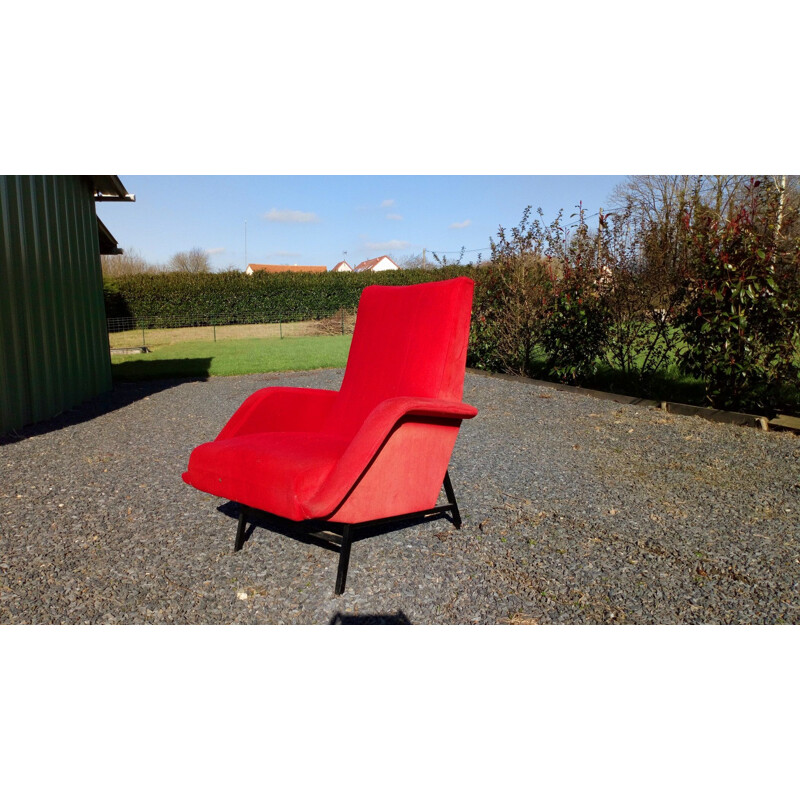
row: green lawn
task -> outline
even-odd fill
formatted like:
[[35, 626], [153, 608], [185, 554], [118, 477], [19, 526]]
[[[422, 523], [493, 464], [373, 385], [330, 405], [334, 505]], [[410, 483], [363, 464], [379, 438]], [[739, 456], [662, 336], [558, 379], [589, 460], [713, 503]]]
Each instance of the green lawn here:
[[[131, 381], [161, 378], [188, 378], [305, 370], [346, 366], [352, 336], [318, 336], [307, 337], [207, 340], [193, 340], [153, 346], [153, 352], [145, 354], [112, 356], [112, 374], [115, 381]], [[646, 389], [637, 385], [628, 377], [604, 365], [596, 373], [582, 382], [583, 387], [702, 406], [707, 404], [702, 381], [681, 374], [673, 362], [666, 369], [654, 377], [651, 386]], [[795, 415], [800, 407], [800, 387], [786, 387], [779, 411]], [[532, 376], [552, 380], [547, 374], [545, 360], [542, 356], [535, 360]]]
[[223, 376], [284, 371], [296, 371], [345, 366], [352, 336], [314, 336], [310, 337], [278, 339], [274, 338], [213, 341], [188, 341], [153, 348], [153, 353], [112, 356], [112, 375], [115, 380], [143, 380], [157, 378]]

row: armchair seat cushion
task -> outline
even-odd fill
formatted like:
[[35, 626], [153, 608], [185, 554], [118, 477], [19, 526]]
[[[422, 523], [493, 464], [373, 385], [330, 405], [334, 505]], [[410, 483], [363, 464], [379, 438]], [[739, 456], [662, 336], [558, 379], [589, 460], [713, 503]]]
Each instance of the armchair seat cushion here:
[[297, 521], [307, 518], [302, 503], [317, 492], [338, 461], [349, 442], [339, 436], [297, 432], [268, 432], [237, 436], [229, 439], [219, 439], [196, 447], [192, 452], [184, 479], [190, 478], [191, 485], [202, 491], [253, 507], [268, 510], [273, 514]]

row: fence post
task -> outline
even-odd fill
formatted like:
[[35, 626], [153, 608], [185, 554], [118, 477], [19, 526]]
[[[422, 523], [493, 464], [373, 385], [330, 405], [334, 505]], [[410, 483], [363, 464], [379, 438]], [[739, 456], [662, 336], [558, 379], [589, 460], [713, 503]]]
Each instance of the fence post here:
[[216, 342], [216, 324], [215, 319], [212, 319], [213, 337], [213, 341]]
[[282, 333], [282, 322], [280, 318], [279, 319], [279, 335], [281, 340], [283, 338]]
[[345, 333], [345, 311], [343, 307], [342, 309], [342, 335], [346, 334]]
[[142, 322], [142, 348], [146, 347], [145, 336], [145, 329], [144, 322]]

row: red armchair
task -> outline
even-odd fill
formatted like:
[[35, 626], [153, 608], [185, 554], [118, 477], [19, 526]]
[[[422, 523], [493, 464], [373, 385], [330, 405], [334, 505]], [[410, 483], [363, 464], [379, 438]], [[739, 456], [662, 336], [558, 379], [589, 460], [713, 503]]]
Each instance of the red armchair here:
[[[234, 551], [241, 549], [248, 519], [253, 509], [295, 521], [314, 520], [314, 527], [340, 527], [340, 532], [317, 530], [312, 534], [341, 546], [335, 593], [344, 591], [354, 528], [404, 517], [418, 517], [449, 512], [456, 528], [462, 523], [447, 469], [462, 419], [475, 417], [477, 409], [461, 402], [474, 282], [467, 277], [402, 287], [370, 286], [363, 291], [343, 382], [339, 391], [279, 387], [261, 389], [246, 399], [214, 440], [193, 449], [183, 480], [198, 489], [240, 504], [240, 516]], [[448, 504], [434, 507], [443, 483]]]

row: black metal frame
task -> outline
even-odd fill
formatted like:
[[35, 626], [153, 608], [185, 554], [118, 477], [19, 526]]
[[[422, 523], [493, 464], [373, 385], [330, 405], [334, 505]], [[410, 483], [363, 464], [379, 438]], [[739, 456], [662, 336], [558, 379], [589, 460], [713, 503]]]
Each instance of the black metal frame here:
[[[342, 532], [338, 533], [326, 530], [306, 531], [308, 535], [339, 546], [339, 559], [335, 591], [336, 596], [344, 592], [354, 531], [363, 528], [415, 519], [422, 519], [436, 514], [451, 513], [454, 526], [460, 530], [462, 522], [456, 499], [448, 472], [446, 471], [443, 484], [448, 503], [427, 510], [357, 523], [342, 523]], [[245, 533], [248, 521], [248, 515], [257, 510], [240, 504], [237, 532], [234, 547], [234, 552], [241, 550], [244, 543]]]

